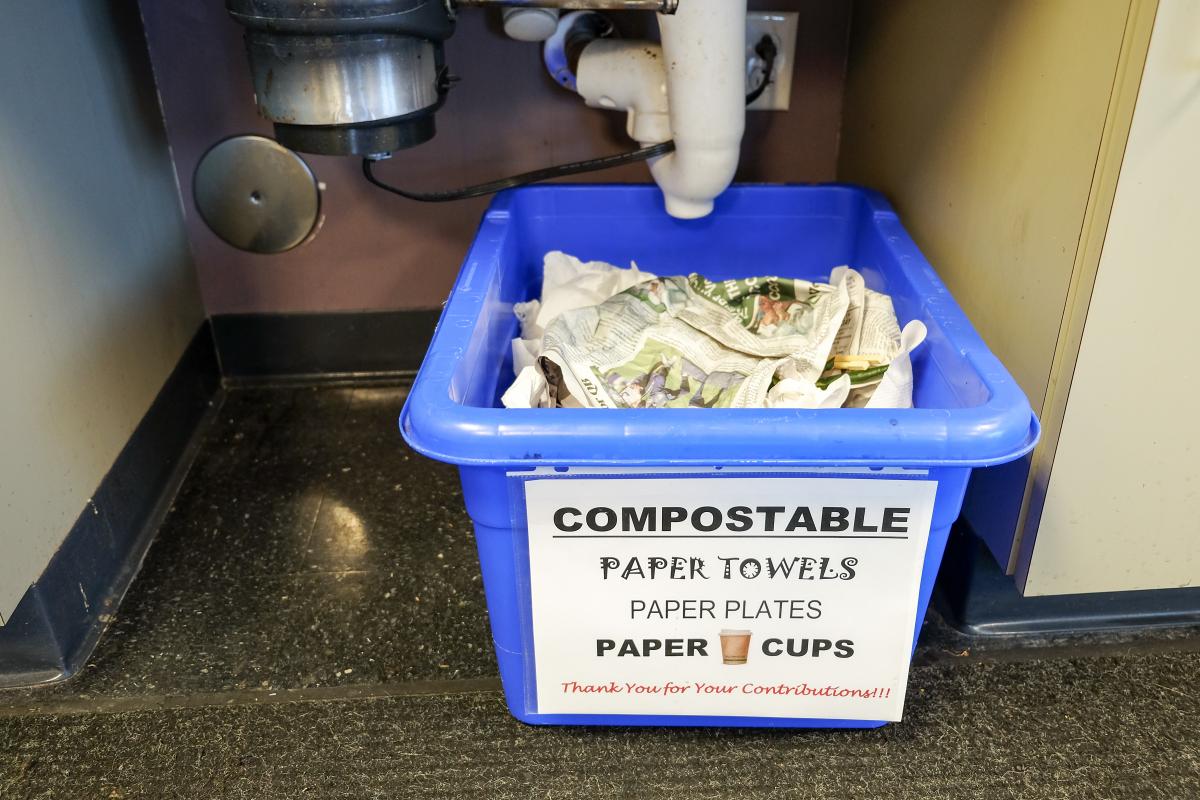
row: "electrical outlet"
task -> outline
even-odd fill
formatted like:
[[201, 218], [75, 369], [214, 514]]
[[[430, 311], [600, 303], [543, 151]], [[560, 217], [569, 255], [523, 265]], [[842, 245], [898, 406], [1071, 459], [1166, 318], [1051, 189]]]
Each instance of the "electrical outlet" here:
[[764, 60], [756, 54], [756, 47], [764, 35], [770, 36], [775, 43], [777, 54], [771, 76], [771, 83], [760, 97], [748, 106], [748, 110], [789, 110], [790, 98], [798, 25], [798, 12], [788, 12], [752, 11], [747, 14], [746, 37], [747, 68], [746, 72], [747, 94], [758, 87], [763, 79]]

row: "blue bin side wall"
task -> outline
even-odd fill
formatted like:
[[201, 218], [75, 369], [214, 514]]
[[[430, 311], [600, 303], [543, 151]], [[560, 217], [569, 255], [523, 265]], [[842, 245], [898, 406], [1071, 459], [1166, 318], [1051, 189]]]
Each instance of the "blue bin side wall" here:
[[797, 191], [795, 187], [760, 187], [727, 193], [718, 199], [714, 215], [698, 220], [676, 220], [663, 215], [660, 194], [651, 187], [626, 187], [600, 195], [594, 187], [565, 187], [544, 191], [512, 192], [508, 220], [522, 241], [520, 269], [531, 292], [521, 300], [535, 296], [540, 277], [542, 255], [549, 250], [561, 250], [588, 260], [602, 260], [625, 267], [635, 259], [641, 268], [663, 274], [703, 273], [714, 278], [744, 277], [774, 271], [782, 254], [787, 252], [798, 277], [819, 277], [851, 256], [855, 230], [872, 218], [865, 192], [851, 187], [824, 187]]
[[975, 534], [983, 541], [1001, 569], [1007, 572], [1027, 484], [1032, 455], [1028, 454], [1022, 458], [1007, 464], [974, 470], [964, 502], [962, 516]]
[[630, 217], [605, 219], [606, 227], [568, 219], [529, 220], [523, 245], [524, 274], [536, 265], [536, 278], [529, 284], [526, 300], [539, 295], [542, 256], [549, 250], [559, 250], [586, 260], [602, 260], [625, 268], [635, 261], [641, 269], [662, 275], [698, 273], [715, 280], [773, 274], [811, 279], [827, 279], [832, 266], [851, 263], [853, 234], [859, 218], [803, 217], [780, 217], [748, 223], [744, 218], [724, 218], [710, 222], [703, 230], [695, 230], [696, 226], [675, 225], [664, 230], [661, 221]]
[[[631, 715], [542, 715], [532, 711], [533, 653], [525, 623], [531, 616], [528, 567], [528, 530], [514, 527], [514, 503], [520, 502], [505, 468], [460, 468], [460, 473], [468, 511], [473, 519], [494, 643], [507, 703], [515, 718], [533, 724], [761, 726], [766, 727], [874, 727], [884, 723], [871, 720], [842, 720]], [[914, 648], [925, 616], [950, 530], [959, 513], [971, 470], [964, 468], [931, 469], [929, 477], [938, 483], [930, 533], [923, 566], [913, 631]]]
[[987, 402], [991, 393], [948, 339], [948, 333], [930, 307], [931, 303], [954, 303], [937, 281], [919, 281], [923, 276], [919, 270], [906, 271], [898, 268], [913, 255], [902, 252], [905, 244], [893, 235], [897, 232], [877, 225], [861, 225], [858, 230], [854, 253], [849, 263], [862, 273], [869, 288], [889, 294], [901, 325], [917, 318], [927, 326], [927, 342], [912, 355], [915, 383], [914, 404], [919, 408], [963, 408], [977, 406]]
[[[454, 404], [482, 407], [499, 406], [499, 397], [507, 387], [513, 375], [511, 341], [517, 334], [518, 324], [512, 312], [513, 298], [522, 298], [526, 291], [522, 279], [527, 277], [516, 269], [498, 268], [493, 264], [468, 261], [463, 270], [470, 270], [472, 285], [466, 288], [486, 290], [478, 302], [478, 317], [474, 322], [467, 347], [457, 355], [450, 387], [450, 399]], [[497, 250], [492, 257], [504, 264], [520, 264], [520, 237], [513, 234], [510, 227], [485, 219], [479, 234], [494, 236]], [[464, 324], [459, 320], [450, 320], [449, 325]], [[459, 292], [460, 297], [470, 297], [470, 292]]]

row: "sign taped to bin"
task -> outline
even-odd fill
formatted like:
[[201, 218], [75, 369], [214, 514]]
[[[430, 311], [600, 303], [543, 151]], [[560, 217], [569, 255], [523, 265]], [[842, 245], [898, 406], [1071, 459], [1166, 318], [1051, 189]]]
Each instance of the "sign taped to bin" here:
[[709, 471], [674, 477], [625, 475], [616, 469], [600, 475], [525, 480], [537, 701], [540, 714], [617, 714], [810, 718], [894, 721], [901, 720], [920, 584], [937, 482], [914, 478], [912, 470], [895, 470], [907, 477], [882, 477], [878, 471], [859, 477], [764, 476], [740, 477]]

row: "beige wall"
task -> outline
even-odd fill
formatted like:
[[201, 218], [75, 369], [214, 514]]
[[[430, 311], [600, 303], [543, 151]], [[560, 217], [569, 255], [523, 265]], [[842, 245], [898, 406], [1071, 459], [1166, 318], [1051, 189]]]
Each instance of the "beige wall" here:
[[1098, 268], [1037, 535], [1020, 576], [1029, 595], [1171, 588], [1200, 585], [1200, 468], [1200, 422], [1194, 398], [1200, 383], [1192, 366], [1196, 298], [1200, 296], [1200, 272], [1196, 266], [1200, 243], [1200, 199], [1195, 190], [1200, 180], [1200, 5], [1190, 0], [1161, 0]]
[[1130, 10], [1130, 0], [859, 0], [855, 7], [839, 178], [880, 188], [894, 202], [905, 224], [989, 345], [1009, 369], [1040, 412], [1048, 383]]
[[[306, 157], [326, 185], [324, 226], [316, 239], [287, 255], [261, 256], [239, 252], [214, 237], [195, 213], [191, 199], [191, 175], [204, 150], [223, 137], [248, 132], [270, 133], [270, 126], [256, 115], [239, 28], [226, 14], [223, 0], [140, 0], [187, 212], [187, 222], [207, 313], [328, 311], [438, 307], [445, 299], [488, 199], [425, 206], [390, 196], [365, 184], [356, 159]], [[464, 9], [446, 51], [453, 72], [462, 77], [437, 117], [439, 133], [432, 142], [402, 153], [379, 170], [388, 179], [417, 188], [450, 188], [553, 164], [630, 149], [621, 116], [586, 108], [578, 97], [556, 86], [545, 73], [538, 46], [510, 41], [499, 31], [497, 10]], [[749, 181], [821, 181], [835, 178], [850, 0], [756, 0], [751, 6], [800, 12], [799, 38], [790, 112], [751, 114], [739, 179]], [[579, 179], [648, 182], [645, 166], [633, 165]], [[621, 15], [626, 34], [654, 24], [652, 14]]]
[[878, 187], [893, 201], [908, 228], [989, 345], [1017, 379], [1043, 423], [1043, 438], [1032, 457], [1011, 469], [978, 471], [963, 514], [1003, 567], [1016, 571], [1025, 533], [1036, 531], [1087, 309], [1154, 20], [1156, 0], [858, 0], [849, 57], [839, 178]]
[[133, 4], [92, 0], [40, 0], [7, 5], [0, 31], [0, 303], [0, 358], [4, 386], [0, 399], [0, 618], [8, 616], [31, 582], [39, 576], [162, 385], [203, 319], [160, 118]]

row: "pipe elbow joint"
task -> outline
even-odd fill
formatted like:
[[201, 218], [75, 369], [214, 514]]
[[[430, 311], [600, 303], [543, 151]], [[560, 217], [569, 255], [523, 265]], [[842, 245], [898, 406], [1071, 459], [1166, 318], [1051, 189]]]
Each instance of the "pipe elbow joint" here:
[[677, 142], [675, 152], [655, 160], [651, 165], [651, 174], [663, 193], [665, 208], [670, 216], [681, 219], [695, 219], [707, 216], [713, 211], [715, 198], [725, 191], [733, 181], [739, 160], [739, 147], [709, 148], [682, 146]]
[[589, 107], [627, 111], [627, 134], [644, 146], [668, 141], [671, 137], [665, 70], [660, 46], [651, 43], [610, 39], [596, 39], [582, 51], [577, 70], [577, 91]]

